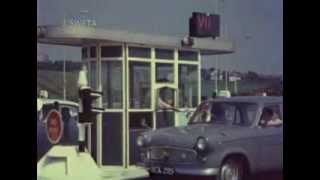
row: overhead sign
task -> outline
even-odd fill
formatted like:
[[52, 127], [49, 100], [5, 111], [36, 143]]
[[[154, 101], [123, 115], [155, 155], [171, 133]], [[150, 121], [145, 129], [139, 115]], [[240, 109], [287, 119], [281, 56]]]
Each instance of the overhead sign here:
[[63, 135], [63, 123], [61, 115], [57, 110], [52, 110], [48, 113], [47, 117], [47, 121], [46, 125], [47, 129], [47, 136], [50, 143], [55, 144], [59, 143]]
[[213, 14], [208, 14], [196, 12], [194, 12], [193, 11], [192, 16], [189, 20], [189, 35], [193, 37], [212, 37], [214, 38], [220, 35], [220, 19], [219, 15]]
[[96, 20], [92, 18], [87, 10], [82, 10], [84, 11], [80, 11], [80, 15], [76, 16], [70, 18], [70, 17], [64, 19], [64, 25], [77, 26], [92, 27], [96, 27], [97, 25]]

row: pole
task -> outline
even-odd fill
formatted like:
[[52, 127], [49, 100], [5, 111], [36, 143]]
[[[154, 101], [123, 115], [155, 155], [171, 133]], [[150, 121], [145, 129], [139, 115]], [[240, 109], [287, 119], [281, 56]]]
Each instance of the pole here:
[[66, 50], [65, 52], [65, 57], [63, 61], [63, 99], [66, 100]]
[[218, 77], [219, 79], [218, 75], [219, 77], [218, 71], [218, 67], [217, 69], [218, 63], [217, 59], [216, 58], [215, 64], [216, 68], [215, 66], [216, 73], [215, 82], [215, 93], [218, 93]]
[[[218, 86], [219, 78], [218, 63], [219, 59], [218, 55], [216, 55], [216, 59], [215, 64], [216, 67], [215, 67], [217, 71], [216, 75], [215, 86], [215, 90], [216, 94], [217, 94], [219, 90]], [[216, 0], [215, 7], [215, 13], [218, 14], [218, 13], [219, 7], [218, 9], [219, 4], [218, 1], [220, 0]]]
[[225, 90], [228, 90], [228, 73], [229, 72], [225, 71]]

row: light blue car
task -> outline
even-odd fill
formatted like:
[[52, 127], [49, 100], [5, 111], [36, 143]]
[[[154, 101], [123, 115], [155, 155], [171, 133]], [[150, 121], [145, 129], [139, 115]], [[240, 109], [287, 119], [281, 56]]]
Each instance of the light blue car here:
[[261, 172], [282, 172], [283, 154], [283, 130], [282, 123], [283, 118], [282, 97], [266, 97], [260, 96], [242, 97], [219, 98], [201, 103], [191, 117], [187, 126], [183, 127], [170, 127], [146, 132], [137, 138], [137, 144], [140, 150], [140, 157], [142, 161], [139, 165], [145, 167], [149, 172], [151, 176], [157, 174], [170, 176], [175, 175], [215, 176], [220, 180], [243, 180], [249, 175]]

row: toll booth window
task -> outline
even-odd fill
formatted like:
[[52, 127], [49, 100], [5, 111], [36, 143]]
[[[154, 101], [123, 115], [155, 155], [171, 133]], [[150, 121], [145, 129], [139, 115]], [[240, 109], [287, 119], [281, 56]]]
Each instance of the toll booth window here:
[[96, 90], [97, 87], [96, 86], [97, 82], [96, 84], [97, 81], [96, 76], [97, 78], [97, 65], [96, 61], [91, 61], [90, 63], [90, 67], [89, 72], [90, 82], [89, 82], [92, 89]]
[[134, 130], [135, 129], [151, 129], [152, 127], [152, 113], [148, 112], [131, 112], [129, 115], [129, 125], [130, 129]]
[[95, 58], [97, 53], [96, 50], [97, 50], [95, 46], [91, 46], [93, 47], [90, 47], [90, 58]]
[[103, 96], [103, 106], [104, 108], [115, 109], [121, 109], [122, 107], [122, 62], [116, 61], [102, 61], [101, 64], [102, 72], [102, 76]]
[[173, 50], [165, 49], [157, 49], [159, 48], [155, 49], [155, 53], [156, 59], [160, 59], [173, 60], [174, 58], [174, 52]]
[[122, 47], [120, 46], [102, 46], [101, 49], [101, 57], [122, 57]]
[[194, 51], [179, 51], [178, 54], [179, 60], [193, 61], [197, 61], [198, 59], [198, 53]]
[[130, 67], [129, 74], [129, 78], [130, 85], [129, 83], [130, 97], [130, 108], [138, 109], [142, 109], [151, 108], [151, 68], [150, 63], [134, 62], [130, 62], [129, 69]]
[[198, 104], [198, 85], [199, 87], [198, 80], [198, 66], [196, 65], [179, 65], [179, 107], [183, 108], [187, 108], [196, 107]]
[[129, 57], [147, 58], [151, 58], [151, 50], [150, 48], [136, 47], [129, 47]]
[[157, 63], [156, 66], [156, 81], [160, 83], [166, 83], [168, 82], [173, 83], [174, 81], [174, 68], [173, 64], [169, 64]]
[[84, 59], [88, 57], [87, 50], [87, 48], [82, 48], [82, 59]]

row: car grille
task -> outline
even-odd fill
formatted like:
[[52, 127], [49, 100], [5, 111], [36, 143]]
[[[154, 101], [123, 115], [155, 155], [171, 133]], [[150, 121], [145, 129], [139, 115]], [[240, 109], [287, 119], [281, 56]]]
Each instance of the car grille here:
[[147, 156], [149, 160], [153, 161], [170, 162], [181, 163], [185, 163], [190, 162], [196, 159], [197, 155], [196, 151], [195, 151], [191, 149], [180, 148], [170, 147], [151, 147], [147, 149]]

